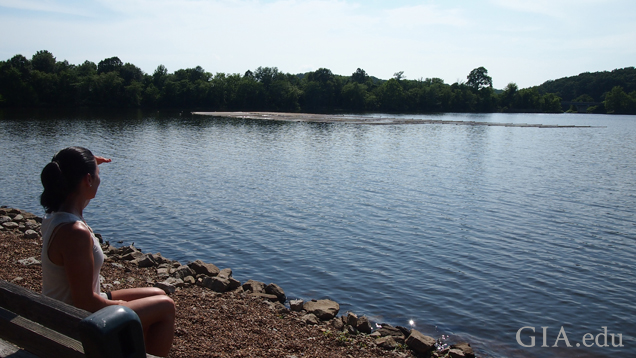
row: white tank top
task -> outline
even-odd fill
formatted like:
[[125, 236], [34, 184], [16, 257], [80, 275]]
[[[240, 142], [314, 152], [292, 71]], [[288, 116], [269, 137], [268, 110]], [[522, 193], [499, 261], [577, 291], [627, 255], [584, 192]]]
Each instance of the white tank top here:
[[41, 254], [43, 284], [42, 289], [42, 293], [47, 296], [64, 302], [73, 305], [70, 287], [64, 266], [54, 264], [48, 257], [48, 250], [50, 243], [51, 235], [55, 232], [57, 227], [63, 224], [69, 223], [80, 222], [87, 227], [91, 234], [93, 241], [93, 257], [94, 261], [92, 287], [95, 293], [105, 296], [105, 294], [100, 293], [100, 271], [104, 261], [104, 255], [98, 240], [95, 236], [90, 228], [81, 218], [73, 214], [66, 212], [54, 212], [44, 217], [41, 228], [43, 241], [42, 253]]

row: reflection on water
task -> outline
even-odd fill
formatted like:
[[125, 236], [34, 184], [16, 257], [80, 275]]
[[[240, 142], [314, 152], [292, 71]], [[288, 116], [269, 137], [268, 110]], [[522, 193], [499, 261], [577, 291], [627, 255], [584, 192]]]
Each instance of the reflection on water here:
[[[39, 171], [58, 149], [79, 144], [114, 160], [102, 168], [100, 192], [87, 209], [86, 218], [95, 229], [114, 242], [121, 240], [184, 262], [199, 259], [232, 268], [237, 279], [277, 282], [290, 297], [335, 299], [343, 309], [370, 316], [374, 320], [415, 328], [436, 337], [451, 335], [447, 342], [469, 340], [483, 356], [630, 356], [636, 354], [634, 346], [636, 311], [632, 303], [636, 288], [633, 278], [636, 231], [635, 219], [636, 117], [628, 116], [572, 115], [443, 115], [449, 119], [520, 123], [602, 125], [608, 128], [552, 129], [454, 126], [442, 125], [390, 126], [264, 122], [187, 116], [181, 113], [163, 113], [82, 111], [72, 113], [0, 112], [0, 148], [5, 155], [0, 163], [0, 203], [39, 213]], [[525, 326], [536, 327], [538, 343], [544, 326], [549, 327], [551, 345], [563, 325], [573, 346], [587, 332], [597, 335], [606, 325], [610, 333], [622, 333], [624, 348], [523, 348], [516, 341], [516, 331]]]

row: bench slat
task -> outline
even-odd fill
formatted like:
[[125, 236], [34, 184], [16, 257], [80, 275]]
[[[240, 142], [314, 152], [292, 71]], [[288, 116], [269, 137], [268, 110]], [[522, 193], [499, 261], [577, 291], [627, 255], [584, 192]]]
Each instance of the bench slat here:
[[90, 312], [66, 304], [62, 302], [36, 293], [20, 286], [1, 280], [0, 281], [0, 306], [16, 314], [24, 317], [32, 321], [38, 322], [44, 326], [68, 336], [79, 341], [78, 324], [84, 318], [89, 316]]
[[9, 341], [42, 358], [81, 358], [85, 357], [83, 351], [82, 344], [78, 341], [22, 317], [0, 307], [0, 336]]

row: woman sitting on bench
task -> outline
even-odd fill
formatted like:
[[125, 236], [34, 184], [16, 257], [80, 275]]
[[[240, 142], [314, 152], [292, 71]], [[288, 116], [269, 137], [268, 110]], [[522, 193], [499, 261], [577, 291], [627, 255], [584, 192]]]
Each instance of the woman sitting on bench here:
[[83, 210], [95, 196], [100, 183], [98, 165], [112, 160], [93, 155], [88, 149], [78, 147], [69, 147], [58, 152], [42, 171], [41, 178], [44, 190], [41, 196], [41, 203], [47, 213], [42, 224], [43, 246], [42, 250], [43, 294], [91, 312], [95, 312], [109, 305], [124, 305], [135, 311], [141, 320], [144, 332], [146, 351], [151, 354], [166, 357], [172, 345], [174, 331], [175, 307], [173, 300], [160, 288], [148, 287], [117, 290], [104, 294], [100, 290], [99, 274], [104, 258], [99, 242], [82, 216]]

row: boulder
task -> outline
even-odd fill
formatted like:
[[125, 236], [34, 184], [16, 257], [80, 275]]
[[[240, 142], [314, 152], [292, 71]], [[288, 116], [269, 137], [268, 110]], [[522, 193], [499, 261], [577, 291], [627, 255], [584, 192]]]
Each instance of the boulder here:
[[[297, 299], [295, 300], [290, 300], [289, 302], [291, 311], [298, 312], [302, 311], [303, 307], [303, 300]], [[245, 288], [245, 285], [244, 286]]]
[[142, 252], [138, 251], [131, 251], [121, 255], [120, 259], [123, 260], [130, 261], [138, 259], [143, 257], [144, 255]]
[[348, 312], [346, 318], [346, 324], [350, 325], [353, 327], [357, 327], [358, 318], [357, 315], [351, 312]]
[[372, 326], [370, 321], [367, 316], [363, 316], [359, 318], [358, 317], [356, 328], [361, 332], [366, 334], [370, 334], [372, 331]]
[[271, 310], [277, 313], [288, 313], [289, 311], [290, 310], [281, 303], [277, 301], [276, 302], [266, 301], [265, 301]]
[[395, 349], [398, 345], [398, 344], [392, 336], [385, 336], [376, 339], [375, 342], [376, 345], [386, 350], [391, 350]]
[[212, 277], [218, 275], [220, 271], [218, 267], [213, 264], [209, 263], [205, 263], [201, 260], [197, 260], [187, 265], [198, 275], [200, 274]]
[[382, 337], [390, 336], [403, 340], [404, 336], [403, 332], [399, 329], [390, 325], [386, 324], [382, 324], [382, 327], [377, 330], [377, 332], [381, 334]]
[[461, 343], [454, 344], [450, 347], [453, 349], [457, 349], [461, 350], [464, 354], [465, 357], [470, 358], [474, 358], [475, 356], [474, 352], [472, 348], [469, 343], [465, 342], [461, 342]]
[[354, 327], [350, 325], [346, 325], [345, 327], [345, 331], [350, 335], [356, 335], [358, 334], [358, 330]]
[[6, 222], [10, 222], [12, 221], [11, 217], [7, 216], [0, 216], [0, 224], [2, 224]]
[[279, 302], [278, 297], [274, 295], [263, 293], [251, 293], [250, 292], [249, 297], [264, 299], [273, 302]]
[[[163, 264], [167, 264], [172, 265], [172, 260], [165, 258], [161, 255], [162, 254], [158, 252], [154, 254], [149, 254], [158, 265]], [[180, 266], [182, 265], [177, 265], [177, 267]]]
[[24, 232], [24, 237], [27, 239], [34, 239], [39, 237], [39, 235], [35, 230], [29, 229]]
[[265, 293], [265, 284], [262, 282], [256, 281], [251, 279], [249, 280], [243, 284], [243, 289], [248, 292], [259, 293]]
[[140, 268], [151, 267], [153, 267], [157, 265], [156, 261], [154, 259], [152, 254], [145, 254], [139, 258], [135, 260], [134, 260]]
[[232, 272], [231, 268], [226, 268], [222, 270], [221, 269], [218, 275], [218, 276], [227, 278], [231, 278], [232, 276]]
[[165, 282], [158, 282], [154, 284], [154, 287], [157, 287], [162, 289], [167, 294], [171, 294], [175, 292], [176, 290], [176, 286]]
[[228, 291], [232, 291], [240, 287], [241, 287], [241, 282], [232, 277], [230, 277], [229, 279], [228, 277], [229, 283], [229, 284], [227, 288]]
[[7, 222], [1, 223], [3, 224], [1, 225], [7, 229], [11, 230], [16, 229], [19, 227], [19, 224], [15, 222], [11, 221]]
[[13, 221], [20, 223], [20, 222], [24, 222], [25, 220], [24, 216], [20, 214], [17, 215], [13, 217]]
[[338, 331], [342, 331], [344, 328], [344, 324], [342, 320], [343, 319], [337, 318], [335, 319], [334, 319], [332, 324], [335, 330]]
[[286, 297], [284, 292], [282, 288], [276, 284], [275, 283], [271, 283], [265, 287], [265, 291], [267, 294], [271, 294], [277, 296], [279, 301], [279, 302], [283, 303], [286, 301]]
[[185, 265], [181, 265], [172, 272], [173, 277], [182, 279], [188, 276], [194, 276], [195, 274], [191, 268]]
[[434, 348], [436, 341], [433, 337], [427, 336], [416, 330], [412, 329], [410, 334], [406, 341], [407, 346], [417, 353], [421, 354], [425, 354], [429, 351]]
[[217, 276], [215, 277], [206, 277], [202, 280], [201, 285], [213, 291], [221, 293], [226, 292], [230, 284], [229, 279], [222, 277]]
[[333, 318], [338, 314], [339, 310], [339, 304], [331, 300], [326, 299], [324, 300], [314, 300], [304, 303], [303, 307], [306, 311], [315, 315], [322, 320], [329, 320]]
[[451, 358], [466, 358], [466, 356], [462, 350], [458, 349], [449, 349], [448, 356]]
[[302, 322], [303, 322], [308, 325], [317, 325], [321, 322], [320, 321], [316, 315], [310, 313], [301, 317]]

